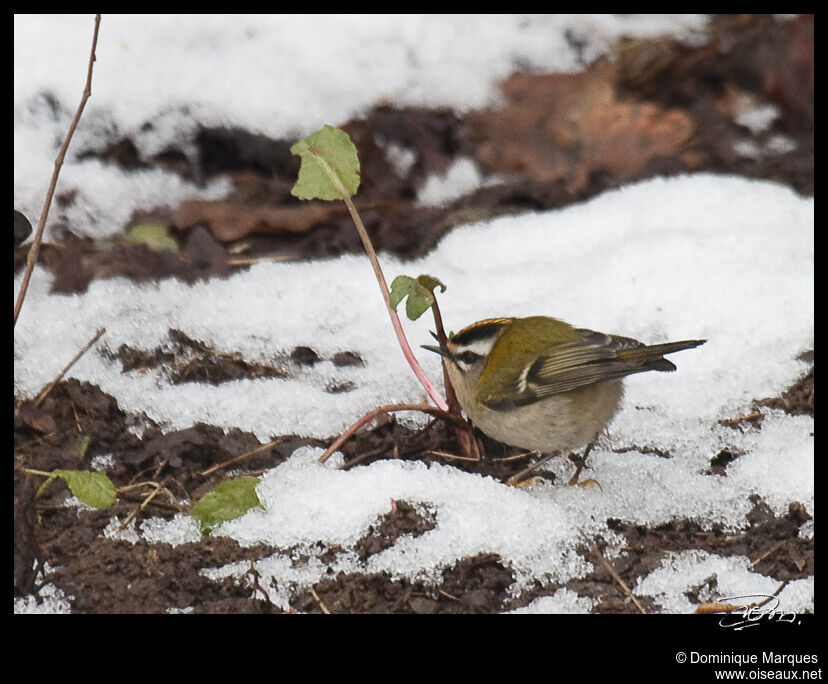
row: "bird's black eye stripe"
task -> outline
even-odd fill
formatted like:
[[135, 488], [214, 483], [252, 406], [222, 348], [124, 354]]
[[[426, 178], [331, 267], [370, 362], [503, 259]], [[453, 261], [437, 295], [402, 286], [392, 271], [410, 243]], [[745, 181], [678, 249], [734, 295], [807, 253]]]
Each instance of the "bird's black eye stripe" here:
[[472, 365], [481, 358], [481, 355], [471, 351], [464, 351], [454, 356], [454, 360], [461, 362], [466, 365]]
[[465, 346], [481, 340], [489, 339], [498, 333], [503, 327], [504, 322], [502, 320], [483, 323], [480, 323], [470, 326], [459, 333], [451, 336], [451, 341], [456, 345], [461, 346]]

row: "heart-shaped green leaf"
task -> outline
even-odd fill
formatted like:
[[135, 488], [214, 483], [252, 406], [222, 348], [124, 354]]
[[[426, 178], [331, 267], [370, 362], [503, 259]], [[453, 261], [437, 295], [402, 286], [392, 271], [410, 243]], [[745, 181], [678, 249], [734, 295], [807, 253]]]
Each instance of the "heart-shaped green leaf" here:
[[302, 200], [317, 199], [330, 200], [343, 199], [343, 191], [349, 196], [356, 194], [360, 181], [360, 166], [356, 148], [347, 133], [339, 129], [326, 125], [322, 129], [295, 143], [291, 148], [291, 153], [300, 156], [301, 163], [297, 181], [290, 193]]
[[423, 274], [415, 279], [405, 275], [398, 276], [392, 281], [390, 293], [390, 305], [395, 309], [402, 300], [407, 297], [406, 308], [406, 314], [410, 320], [417, 320], [435, 301], [433, 289], [438, 286], [445, 292], [445, 285], [438, 279], [432, 276]]

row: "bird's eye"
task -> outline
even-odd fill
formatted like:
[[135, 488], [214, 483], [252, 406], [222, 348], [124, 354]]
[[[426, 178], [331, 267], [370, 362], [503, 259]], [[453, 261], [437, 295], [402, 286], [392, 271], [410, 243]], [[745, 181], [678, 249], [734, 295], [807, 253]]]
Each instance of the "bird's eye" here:
[[455, 360], [460, 362], [465, 365], [470, 366], [477, 362], [481, 358], [481, 355], [471, 351], [465, 351], [456, 355], [455, 356]]

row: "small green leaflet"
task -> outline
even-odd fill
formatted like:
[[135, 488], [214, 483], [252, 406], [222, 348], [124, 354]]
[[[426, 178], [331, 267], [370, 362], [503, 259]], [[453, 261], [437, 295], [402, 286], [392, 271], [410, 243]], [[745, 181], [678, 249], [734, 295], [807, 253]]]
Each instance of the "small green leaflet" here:
[[290, 151], [301, 158], [301, 163], [297, 181], [290, 193], [302, 200], [313, 199], [332, 200], [343, 199], [343, 191], [350, 197], [357, 193], [360, 181], [360, 166], [356, 148], [347, 133], [339, 129], [326, 125], [322, 129], [295, 143]]
[[220, 523], [240, 517], [250, 509], [256, 507], [261, 507], [256, 491], [256, 487], [260, 480], [253, 476], [242, 476], [219, 483], [213, 490], [206, 494], [193, 506], [191, 514], [198, 521], [202, 534], [207, 534]]
[[158, 251], [165, 250], [175, 252], [179, 251], [178, 243], [170, 235], [165, 225], [156, 223], [147, 223], [133, 226], [125, 236], [125, 240], [130, 243], [137, 244], [143, 244], [153, 250]]
[[410, 320], [417, 320], [434, 302], [434, 296], [433, 291], [438, 285], [443, 293], [447, 287], [440, 280], [430, 275], [422, 274], [415, 279], [405, 275], [398, 276], [392, 281], [390, 295], [390, 303], [392, 308], [396, 310], [397, 305], [406, 297], [408, 297], [406, 304], [406, 314]]
[[50, 477], [41, 485], [40, 491], [45, 490], [46, 486], [56, 477], [62, 478], [67, 484], [72, 493], [80, 500], [88, 505], [98, 508], [107, 508], [113, 504], [116, 498], [116, 490], [110, 479], [103, 473], [99, 472], [56, 469], [51, 472]]

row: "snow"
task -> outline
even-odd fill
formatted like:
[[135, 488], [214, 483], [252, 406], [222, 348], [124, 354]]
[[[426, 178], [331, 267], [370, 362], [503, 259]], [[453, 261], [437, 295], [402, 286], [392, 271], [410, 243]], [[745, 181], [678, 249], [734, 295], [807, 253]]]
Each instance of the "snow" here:
[[[749, 562], [747, 558], [735, 556], [724, 558], [701, 551], [692, 550], [679, 553], [669, 553], [661, 568], [654, 571], [639, 583], [637, 594], [654, 597], [666, 612], [677, 613], [691, 613], [695, 608], [681, 589], [689, 587], [700, 587], [699, 598], [703, 601], [730, 602], [739, 605], [749, 602], [760, 602], [779, 588], [778, 582], [768, 577], [761, 577], [749, 569]], [[814, 598], [814, 577], [791, 581], [778, 596], [779, 602], [777, 610], [789, 614], [812, 610]], [[705, 587], [713, 576], [717, 578], [715, 592]], [[736, 599], [748, 597], [742, 604]], [[731, 623], [738, 621], [733, 617]]]
[[[590, 457], [590, 474], [602, 488], [541, 484], [521, 490], [447, 466], [389, 460], [340, 472], [341, 454], [320, 466], [318, 449], [303, 448], [263, 476], [257, 492], [264, 506], [213, 531], [252, 544], [312, 549], [321, 544], [350, 548], [396, 499], [409, 501], [434, 515], [437, 527], [416, 538], [407, 536], [362, 564], [352, 550], [336, 556], [334, 572], [378, 572], [430, 581], [463, 556], [496, 552], [516, 575], [515, 594], [536, 579], [564, 582], [590, 573], [591, 565], [576, 550], [585, 534], [619, 553], [624, 540], [606, 526], [609, 517], [651, 527], [677, 518], [736, 530], [744, 527], [756, 493], [780, 516], [796, 500], [814, 515], [813, 419], [766, 409], [761, 430], [736, 431], [717, 422], [747, 413], [753, 400], [781, 394], [808, 368], [797, 356], [813, 347], [814, 202], [779, 184], [723, 175], [701, 174], [646, 180], [562, 209], [490, 220], [455, 228], [431, 253], [411, 264], [380, 253], [386, 278], [430, 272], [449, 286], [439, 301], [447, 327], [456, 330], [478, 319], [503, 315], [551, 314], [577, 325], [654, 342], [704, 338], [707, 344], [672, 356], [679, 371], [629, 377], [623, 407]], [[103, 15], [91, 97], [60, 178], [58, 192], [77, 188], [78, 200], [65, 214], [74, 227], [97, 239], [121, 231], [132, 210], [201, 197], [222, 197], [228, 186], [220, 182], [202, 189], [161, 171], [127, 173], [76, 155], [132, 135], [146, 154], [186, 137], [197, 124], [239, 126], [277, 138], [300, 137], [326, 124], [338, 125], [385, 99], [400, 105], [449, 106], [461, 111], [497, 102], [497, 82], [515, 69], [571, 71], [602, 53], [621, 35], [650, 36], [666, 32], [697, 42], [706, 22], [701, 16], [512, 15], [158, 16]], [[188, 285], [174, 280], [138, 285], [121, 278], [94, 281], [85, 294], [49, 295], [51, 276], [36, 268], [14, 334], [14, 395], [34, 397], [102, 326], [108, 330], [97, 347], [150, 349], [167, 344], [170, 327], [250, 361], [275, 361], [301, 345], [313, 348], [323, 361], [288, 378], [173, 386], [161, 371], [122, 374], [119, 364], [92, 350], [68, 374], [96, 384], [130, 414], [144, 413], [169, 431], [199, 422], [251, 431], [263, 442], [283, 433], [330, 439], [378, 404], [426, 401], [423, 392], [400, 353], [367, 258], [350, 255], [306, 263], [259, 263], [226, 279]], [[90, 15], [19, 15], [15, 17], [14, 204], [36, 222], [56, 154], [80, 97], [94, 22]], [[779, 583], [750, 569], [748, 559], [689, 552], [672, 557], [633, 588], [638, 595], [654, 597], [665, 612], [689, 612], [692, 607], [684, 593], [715, 572], [722, 592], [773, 593]], [[189, 515], [145, 520], [121, 532], [113, 519], [106, 536], [179, 544], [199, 538]], [[281, 592], [270, 599], [287, 608], [288, 588], [312, 585], [329, 571], [316, 557], [298, 569], [278, 554], [256, 564], [264, 583], [275, 576]], [[418, 199], [437, 204], [489, 181], [466, 159], [440, 179], [425, 184]], [[591, 602], [563, 589], [516, 612], [590, 612]], [[812, 578], [791, 583], [779, 597], [785, 610], [814, 611]], [[413, 348], [430, 341], [428, 316], [403, 325]], [[722, 448], [740, 454], [723, 477], [704, 474]], [[364, 366], [336, 367], [331, 358], [339, 351], [358, 351]], [[203, 571], [206, 575], [245, 578], [249, 563]], [[439, 358], [421, 350], [420, 362], [439, 386]], [[555, 458], [547, 467], [566, 483], [571, 469]], [[345, 395], [324, 391], [330, 382], [355, 384]], [[425, 425], [426, 417], [412, 412], [402, 416], [410, 425]], [[399, 163], [412, 163], [407, 149], [395, 149]], [[14, 604], [18, 613], [33, 609], [27, 598]], [[63, 611], [65, 598], [47, 604]]]

